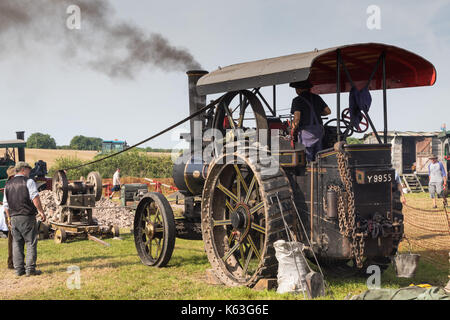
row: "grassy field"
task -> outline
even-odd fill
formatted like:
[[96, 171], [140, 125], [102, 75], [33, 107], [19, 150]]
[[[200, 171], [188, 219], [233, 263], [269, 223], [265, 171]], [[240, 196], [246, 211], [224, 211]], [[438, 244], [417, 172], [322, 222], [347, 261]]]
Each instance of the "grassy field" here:
[[[167, 267], [159, 269], [143, 266], [137, 255], [132, 234], [127, 230], [122, 230], [122, 240], [106, 239], [111, 246], [105, 247], [91, 241], [74, 241], [58, 245], [51, 240], [40, 241], [38, 245], [38, 268], [44, 272], [41, 276], [28, 278], [15, 276], [13, 271], [6, 269], [7, 239], [0, 239], [0, 273], [0, 299], [225, 299], [303, 299], [302, 295], [280, 295], [273, 291], [257, 291], [246, 288], [230, 288], [206, 283], [205, 272], [210, 266], [203, 249], [203, 242], [177, 239], [173, 256]], [[435, 248], [426, 248], [422, 246], [418, 247], [413, 246], [413, 252], [420, 253], [422, 257], [414, 279], [397, 278], [392, 265], [382, 275], [381, 284], [382, 288], [397, 288], [415, 284], [427, 284], [443, 286], [447, 283], [449, 274], [448, 257], [448, 248], [441, 252]], [[355, 295], [367, 290], [365, 278], [336, 278], [327, 276], [326, 279], [330, 286], [332, 293], [319, 299], [344, 299], [348, 294]], [[72, 290], [67, 287], [66, 281], [72, 275], [67, 272], [69, 266], [76, 266], [80, 268], [81, 288]], [[426, 208], [431, 204], [426, 194], [409, 194], [406, 199], [410, 205]], [[402, 242], [400, 248], [401, 253], [409, 250], [407, 244]]]
[[[167, 267], [159, 269], [144, 266], [137, 256], [132, 235], [124, 232], [122, 240], [108, 239], [112, 247], [105, 247], [91, 241], [75, 241], [58, 245], [51, 240], [40, 241], [38, 247], [38, 268], [44, 272], [40, 277], [15, 277], [13, 271], [6, 269], [7, 240], [0, 239], [0, 260], [5, 262], [0, 265], [0, 299], [228, 299], [302, 299], [302, 295], [280, 295], [273, 291], [257, 291], [246, 288], [226, 288], [222, 286], [210, 285], [205, 282], [205, 271], [209, 266], [201, 241], [190, 241], [177, 239], [175, 251]], [[383, 288], [397, 288], [412, 284], [427, 283], [435, 285], [444, 285], [447, 281], [448, 270], [437, 267], [425, 261], [421, 261], [415, 279], [401, 279], [396, 277], [392, 266], [383, 274], [381, 283]], [[320, 299], [343, 299], [349, 294], [357, 294], [366, 290], [365, 279], [359, 278], [349, 278], [345, 279], [327, 278], [333, 294]], [[81, 289], [68, 289], [66, 282], [71, 275], [67, 271], [68, 267], [74, 265], [80, 267]]]

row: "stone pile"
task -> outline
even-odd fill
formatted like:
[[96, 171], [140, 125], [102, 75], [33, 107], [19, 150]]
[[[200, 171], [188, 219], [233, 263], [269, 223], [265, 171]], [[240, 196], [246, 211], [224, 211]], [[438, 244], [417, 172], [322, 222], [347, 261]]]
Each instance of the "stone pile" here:
[[132, 228], [134, 219], [134, 213], [131, 209], [124, 208], [118, 203], [109, 199], [109, 198], [102, 197], [95, 205], [100, 209], [95, 209], [93, 212], [93, 216], [98, 220], [99, 225], [116, 225], [122, 228]]
[[[106, 198], [102, 197], [100, 201], [96, 202], [96, 209], [93, 210], [93, 218], [101, 225], [116, 225], [122, 228], [133, 228], [134, 213], [131, 209], [124, 208], [118, 203]], [[40, 192], [40, 196], [44, 211], [50, 221], [58, 222], [57, 211], [58, 206], [55, 201], [53, 192], [51, 191], [45, 190]]]
[[39, 193], [41, 202], [42, 203], [43, 209], [46, 215], [48, 220], [53, 221], [57, 221], [57, 205], [54, 197], [54, 193], [53, 192], [48, 190], [44, 190]]

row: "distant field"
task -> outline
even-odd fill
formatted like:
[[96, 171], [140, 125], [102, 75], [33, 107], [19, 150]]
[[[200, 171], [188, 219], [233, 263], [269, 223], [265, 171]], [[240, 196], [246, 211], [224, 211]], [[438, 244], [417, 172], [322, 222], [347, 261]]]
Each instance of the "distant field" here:
[[[98, 152], [96, 151], [70, 150], [63, 150], [59, 149], [55, 150], [51, 149], [33, 149], [25, 148], [25, 159], [30, 165], [34, 167], [34, 163], [39, 160], [44, 160], [47, 164], [47, 168], [49, 168], [54, 164], [56, 159], [62, 157], [75, 157], [84, 161], [93, 159]], [[147, 152], [148, 155], [153, 156], [170, 156], [170, 153]], [[0, 150], [0, 156], [4, 153], [3, 149]]]
[[49, 168], [54, 164], [56, 159], [62, 157], [75, 157], [82, 160], [91, 160], [99, 152], [95, 151], [69, 150], [61, 150], [39, 149], [33, 149], [25, 148], [25, 159], [32, 167], [36, 161], [41, 160], [45, 161], [47, 164], [47, 168]]

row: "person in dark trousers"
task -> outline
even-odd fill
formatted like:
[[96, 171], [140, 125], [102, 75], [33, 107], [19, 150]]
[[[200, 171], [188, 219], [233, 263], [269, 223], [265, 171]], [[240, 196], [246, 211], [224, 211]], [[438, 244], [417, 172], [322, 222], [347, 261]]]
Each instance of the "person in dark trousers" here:
[[120, 170], [121, 169], [117, 168], [113, 176], [113, 187], [111, 190], [112, 192], [109, 198], [110, 199], [112, 199], [115, 193], [115, 192], [119, 192], [121, 188], [120, 179]]
[[433, 208], [437, 208], [436, 197], [436, 193], [438, 198], [443, 198], [443, 192], [446, 187], [447, 181], [447, 175], [444, 168], [443, 164], [439, 161], [437, 155], [430, 155], [429, 158], [431, 162], [428, 167], [429, 181], [429, 192], [433, 202]]
[[[8, 256], [7, 263], [8, 269], [14, 269], [13, 258], [13, 252], [12, 245], [13, 241], [11, 229], [10, 224], [8, 217], [7, 216], [8, 226]], [[10, 166], [7, 171], [8, 181], [14, 177], [15, 175], [15, 170], [14, 166]]]
[[292, 131], [295, 132], [298, 130], [298, 138], [301, 143], [305, 145], [306, 151], [306, 157], [309, 162], [314, 161], [317, 152], [322, 150], [323, 124], [321, 117], [328, 115], [332, 112], [322, 98], [318, 95], [311, 92], [312, 85], [307, 79], [306, 81], [294, 82], [289, 85], [295, 89], [298, 96], [292, 100], [291, 112], [294, 116]]
[[[37, 248], [37, 231], [36, 214], [39, 213], [43, 222], [47, 219], [43, 210], [36, 184], [29, 176], [30, 172], [32, 168], [25, 162], [20, 161], [15, 165], [16, 175], [6, 183], [4, 197], [4, 207], [13, 239], [13, 258], [14, 268], [17, 276], [21, 276], [25, 274], [28, 276], [41, 274], [41, 271], [36, 270]], [[26, 265], [24, 263], [25, 258], [24, 249], [25, 243], [27, 248]]]

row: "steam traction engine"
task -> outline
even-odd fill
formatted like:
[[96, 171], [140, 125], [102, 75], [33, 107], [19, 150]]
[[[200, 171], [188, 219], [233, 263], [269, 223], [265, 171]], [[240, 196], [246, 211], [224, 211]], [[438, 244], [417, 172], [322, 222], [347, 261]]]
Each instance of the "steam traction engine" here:
[[[134, 224], [134, 233], [137, 252], [145, 265], [162, 267], [169, 262], [176, 238], [203, 239], [205, 250], [215, 275], [223, 284], [253, 286], [261, 277], [274, 277], [278, 268], [273, 243], [278, 239], [288, 239], [288, 233], [306, 245], [306, 254], [310, 259], [315, 253], [321, 266], [326, 272], [344, 276], [366, 271], [365, 267], [371, 264], [379, 265], [383, 271], [396, 251], [403, 235], [403, 216], [391, 156], [391, 145], [387, 143], [385, 126], [384, 142], [379, 136], [366, 109], [360, 112], [362, 121], [355, 124], [351, 109], [340, 110], [340, 93], [365, 84], [372, 90], [383, 89], [383, 107], [386, 125], [386, 89], [427, 85], [433, 85], [435, 78], [435, 69], [428, 61], [406, 50], [382, 44], [357, 44], [235, 65], [209, 73], [202, 71], [188, 71], [191, 115], [201, 112], [191, 120], [191, 133], [182, 135], [192, 146], [174, 164], [173, 177], [184, 198], [184, 213], [182, 218], [175, 220], [168, 200], [161, 193], [147, 193], [137, 206]], [[305, 146], [293, 141], [285, 116], [277, 114], [276, 85], [309, 79], [313, 84], [313, 93], [337, 93], [337, 116], [325, 123], [324, 149], [317, 154], [315, 160], [309, 163], [305, 162]], [[371, 126], [379, 144], [346, 144], [344, 140], [355, 132], [363, 132]], [[206, 94], [224, 93], [223, 96], [206, 107]], [[273, 95], [272, 105], [264, 97], [262, 88]], [[268, 133], [268, 139], [260, 139], [262, 132]], [[347, 80], [341, 75], [342, 67], [346, 70]], [[346, 68], [344, 56], [352, 63]], [[371, 73], [367, 67], [376, 66]], [[404, 65], [397, 61], [408, 61]]]

